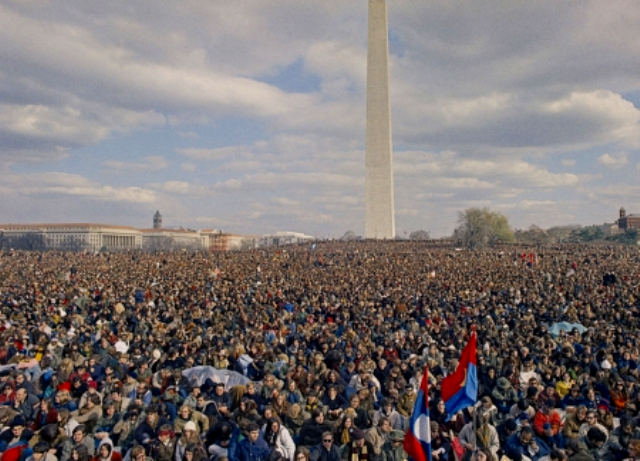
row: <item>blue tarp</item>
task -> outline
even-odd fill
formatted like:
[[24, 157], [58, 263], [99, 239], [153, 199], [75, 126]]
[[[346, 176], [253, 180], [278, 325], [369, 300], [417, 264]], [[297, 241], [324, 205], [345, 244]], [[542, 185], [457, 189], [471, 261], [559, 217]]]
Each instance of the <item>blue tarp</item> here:
[[576, 328], [581, 334], [588, 329], [581, 324], [577, 323], [561, 322], [557, 322], [559, 323], [555, 323], [550, 327], [549, 332], [555, 337], [559, 336], [561, 330], [564, 330], [566, 334]]

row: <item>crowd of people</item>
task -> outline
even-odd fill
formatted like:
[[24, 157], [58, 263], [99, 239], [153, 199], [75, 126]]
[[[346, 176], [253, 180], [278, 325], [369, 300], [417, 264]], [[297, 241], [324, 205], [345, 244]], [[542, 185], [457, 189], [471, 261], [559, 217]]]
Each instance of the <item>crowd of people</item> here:
[[[440, 461], [537, 461], [542, 459], [580, 461], [617, 461], [640, 458], [640, 381], [638, 324], [640, 316], [640, 251], [630, 247], [580, 246], [527, 249], [512, 247], [473, 251], [406, 242], [335, 242], [228, 253], [80, 253], [4, 251], [0, 257], [0, 460], [106, 460], [213, 461], [406, 460], [403, 441], [425, 368], [428, 372], [432, 459]], [[450, 416], [440, 396], [440, 381], [454, 370], [472, 329], [477, 330], [478, 403]], [[193, 371], [211, 368], [241, 378], [241, 384], [230, 385], [228, 379], [195, 381]], [[570, 327], [553, 330], [560, 321]]]

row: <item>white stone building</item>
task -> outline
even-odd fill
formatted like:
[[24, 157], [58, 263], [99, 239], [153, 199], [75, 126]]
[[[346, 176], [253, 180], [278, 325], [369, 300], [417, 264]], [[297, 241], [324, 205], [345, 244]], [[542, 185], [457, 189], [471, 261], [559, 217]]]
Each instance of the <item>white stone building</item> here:
[[2, 232], [3, 246], [19, 249], [54, 249], [80, 251], [82, 250], [97, 251], [104, 249], [111, 251], [117, 251], [142, 248], [142, 234], [139, 230], [132, 227], [84, 223], [70, 223], [66, 224], [0, 224], [0, 232]]
[[295, 244], [305, 243], [314, 241], [315, 237], [303, 233], [287, 231], [278, 231], [277, 233], [264, 235], [260, 241], [260, 246], [275, 246]]

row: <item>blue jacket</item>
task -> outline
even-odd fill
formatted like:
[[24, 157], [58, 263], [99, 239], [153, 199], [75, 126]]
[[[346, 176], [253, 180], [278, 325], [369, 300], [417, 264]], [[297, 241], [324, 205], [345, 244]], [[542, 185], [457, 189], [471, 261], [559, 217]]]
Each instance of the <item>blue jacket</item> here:
[[507, 441], [505, 449], [505, 455], [512, 459], [522, 459], [521, 456], [526, 456], [534, 461], [536, 461], [543, 457], [547, 456], [551, 453], [551, 449], [546, 443], [536, 436], [533, 437], [539, 449], [537, 453], [533, 454], [529, 452], [528, 447], [522, 444], [519, 433], [516, 433], [511, 435]]
[[265, 440], [260, 436], [254, 443], [250, 442], [249, 438], [246, 438], [239, 443], [236, 453], [236, 459], [239, 461], [268, 461], [270, 454], [270, 450]]

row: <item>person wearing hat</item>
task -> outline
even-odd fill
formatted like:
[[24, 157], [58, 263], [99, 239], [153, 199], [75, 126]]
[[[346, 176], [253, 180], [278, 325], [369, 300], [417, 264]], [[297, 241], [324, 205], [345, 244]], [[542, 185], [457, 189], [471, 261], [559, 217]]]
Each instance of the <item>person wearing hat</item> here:
[[580, 386], [577, 384], [573, 384], [570, 388], [568, 393], [563, 397], [561, 404], [561, 408], [568, 413], [575, 411], [575, 408], [581, 404], [583, 399], [581, 392]]
[[517, 392], [513, 387], [507, 377], [503, 376], [497, 379], [496, 386], [492, 391], [491, 396], [500, 414], [508, 414], [511, 408], [519, 399]]
[[408, 455], [404, 449], [403, 445], [405, 434], [402, 430], [393, 430], [390, 434], [387, 442], [382, 446], [381, 461], [404, 461], [408, 459]]
[[180, 460], [183, 459], [184, 454], [188, 445], [193, 444], [193, 443], [198, 444], [200, 440], [198, 433], [196, 424], [192, 421], [187, 421], [182, 428], [182, 433], [176, 443], [176, 449], [175, 458]]
[[341, 452], [342, 458], [351, 461], [361, 461], [375, 459], [374, 448], [372, 444], [365, 439], [365, 433], [363, 430], [355, 428], [352, 433], [352, 440], [343, 446]]

